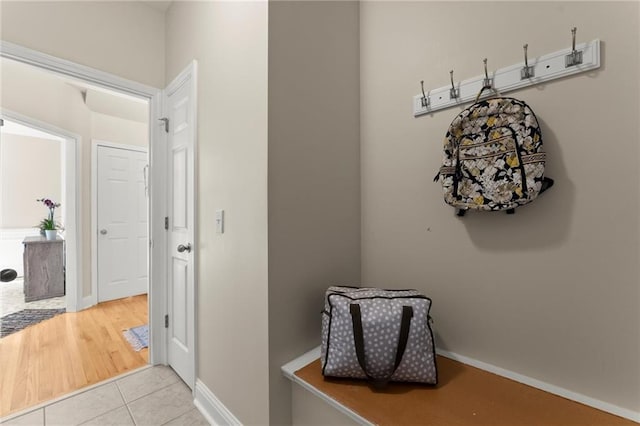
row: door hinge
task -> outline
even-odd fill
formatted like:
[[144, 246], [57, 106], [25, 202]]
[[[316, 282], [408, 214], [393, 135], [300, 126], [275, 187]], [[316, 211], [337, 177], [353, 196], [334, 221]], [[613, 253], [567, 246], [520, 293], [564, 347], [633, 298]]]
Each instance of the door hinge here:
[[169, 133], [169, 119], [165, 117], [158, 119], [160, 121], [164, 123], [164, 128], [166, 133]]
[[169, 326], [169, 316], [167, 313], [164, 318], [165, 329], [166, 328], [170, 327]]
[[165, 230], [168, 230], [169, 228], [169, 219], [170, 218], [166, 217], [164, 219], [164, 226]]

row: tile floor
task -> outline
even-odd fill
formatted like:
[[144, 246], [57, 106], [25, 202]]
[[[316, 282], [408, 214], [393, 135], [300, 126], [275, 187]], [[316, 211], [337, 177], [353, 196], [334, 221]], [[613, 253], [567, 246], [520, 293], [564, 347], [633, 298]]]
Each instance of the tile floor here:
[[54, 309], [65, 308], [65, 296], [58, 297], [29, 302], [24, 302], [23, 279], [18, 277], [16, 280], [9, 282], [0, 282], [0, 317], [26, 309]]
[[192, 392], [168, 366], [154, 366], [98, 386], [86, 391], [55, 402], [0, 423], [7, 426], [12, 425], [46, 426], [59, 425], [69, 426], [76, 425], [110, 425], [127, 426], [140, 425], [157, 426], [161, 425], [174, 426], [203, 426], [209, 424], [193, 404]]

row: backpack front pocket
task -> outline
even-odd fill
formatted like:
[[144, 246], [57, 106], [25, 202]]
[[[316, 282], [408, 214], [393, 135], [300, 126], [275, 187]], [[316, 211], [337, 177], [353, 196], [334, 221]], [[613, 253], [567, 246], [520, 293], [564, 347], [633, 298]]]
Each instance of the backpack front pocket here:
[[485, 134], [472, 135], [463, 137], [458, 148], [458, 170], [457, 197], [459, 202], [470, 205], [485, 206], [489, 209], [497, 209], [526, 197], [526, 181], [523, 176], [524, 170], [513, 131], [508, 126], [490, 130]]

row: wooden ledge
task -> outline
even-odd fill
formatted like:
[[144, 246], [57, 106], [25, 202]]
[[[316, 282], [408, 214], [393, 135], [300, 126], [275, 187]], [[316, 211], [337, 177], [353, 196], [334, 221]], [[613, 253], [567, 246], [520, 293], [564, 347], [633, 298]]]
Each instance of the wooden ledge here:
[[320, 362], [317, 349], [282, 367], [287, 377], [328, 402], [337, 409], [362, 424], [397, 425], [503, 425], [507, 426], [524, 425], [564, 426], [568, 425], [595, 426], [639, 425], [634, 422], [552, 394], [441, 356], [437, 357], [439, 380], [438, 386], [392, 383], [383, 391], [373, 390], [365, 381], [357, 380], [324, 378], [321, 373]]

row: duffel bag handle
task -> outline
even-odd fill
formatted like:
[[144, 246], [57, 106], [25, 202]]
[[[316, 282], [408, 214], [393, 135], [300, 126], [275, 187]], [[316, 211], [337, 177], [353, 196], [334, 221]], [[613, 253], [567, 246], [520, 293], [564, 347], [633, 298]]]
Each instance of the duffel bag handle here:
[[352, 318], [355, 346], [358, 363], [369, 380], [376, 386], [385, 386], [395, 373], [402, 361], [408, 340], [411, 320], [413, 316], [413, 310], [412, 306], [403, 306], [399, 340], [398, 343], [393, 371], [388, 376], [380, 377], [376, 377], [370, 374], [366, 366], [365, 358], [364, 339], [360, 305], [355, 303], [350, 305], [350, 311]]

